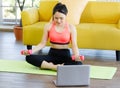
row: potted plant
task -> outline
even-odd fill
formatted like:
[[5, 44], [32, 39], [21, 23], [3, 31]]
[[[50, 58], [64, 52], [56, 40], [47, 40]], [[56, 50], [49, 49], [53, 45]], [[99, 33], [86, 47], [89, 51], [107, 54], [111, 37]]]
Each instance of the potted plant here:
[[[17, 41], [22, 41], [22, 19], [20, 19], [20, 24], [19, 25], [15, 25], [14, 28], [14, 33]], [[25, 0], [17, 0], [20, 10], [21, 12], [23, 10], [25, 2]]]

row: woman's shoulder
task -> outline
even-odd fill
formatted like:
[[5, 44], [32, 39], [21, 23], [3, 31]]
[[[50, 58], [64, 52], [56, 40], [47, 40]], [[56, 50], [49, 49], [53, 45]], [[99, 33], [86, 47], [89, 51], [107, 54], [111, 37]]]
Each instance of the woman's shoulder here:
[[70, 29], [71, 28], [76, 27], [72, 24], [69, 24]]
[[51, 28], [52, 24], [52, 22], [47, 22], [49, 23], [46, 23], [44, 28], [48, 30]]
[[72, 24], [68, 24], [70, 30], [72, 31], [76, 29], [76, 27]]

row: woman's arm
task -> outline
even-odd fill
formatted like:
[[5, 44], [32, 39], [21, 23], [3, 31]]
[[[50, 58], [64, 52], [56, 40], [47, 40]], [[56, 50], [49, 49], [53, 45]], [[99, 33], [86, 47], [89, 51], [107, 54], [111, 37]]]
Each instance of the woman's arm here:
[[72, 48], [72, 52], [75, 57], [76, 62], [77, 61], [80, 61], [79, 56], [79, 51], [77, 43], [77, 34], [75, 26], [71, 25], [70, 24], [71, 37]]
[[48, 39], [48, 33], [50, 26], [50, 24], [46, 24], [44, 28], [43, 36], [41, 41], [38, 45], [33, 48], [32, 53], [35, 53], [45, 47], [46, 43]]

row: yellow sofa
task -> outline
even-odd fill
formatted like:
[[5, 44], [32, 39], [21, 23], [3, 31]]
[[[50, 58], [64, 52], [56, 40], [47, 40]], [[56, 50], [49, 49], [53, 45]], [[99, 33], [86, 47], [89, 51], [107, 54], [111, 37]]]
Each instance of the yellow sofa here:
[[[88, 49], [94, 49], [111, 50], [115, 50], [116, 52], [116, 60], [119, 61], [120, 61], [120, 23], [120, 2], [105, 2], [89, 1], [86, 7], [81, 16], [80, 23], [77, 25], [75, 25], [77, 30], [77, 34], [78, 40], [77, 38], [79, 48]], [[47, 13], [46, 14], [47, 10], [43, 11], [45, 13], [40, 14], [42, 5], [38, 9], [34, 8], [27, 9], [21, 12], [23, 13], [21, 13], [23, 28], [23, 44], [29, 46], [27, 47], [38, 44], [41, 40], [41, 39], [43, 32], [44, 25], [49, 21], [52, 15], [52, 13]], [[51, 10], [56, 3], [53, 3], [53, 6], [48, 6], [48, 11], [51, 7]], [[77, 12], [76, 13], [77, 15]]]

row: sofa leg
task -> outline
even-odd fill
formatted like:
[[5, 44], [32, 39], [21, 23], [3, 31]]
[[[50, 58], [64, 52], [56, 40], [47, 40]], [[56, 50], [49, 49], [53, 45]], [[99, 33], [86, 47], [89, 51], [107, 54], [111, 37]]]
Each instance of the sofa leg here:
[[116, 51], [116, 61], [120, 61], [120, 51]]
[[27, 45], [27, 49], [30, 50], [28, 49], [32, 49], [32, 45]]

